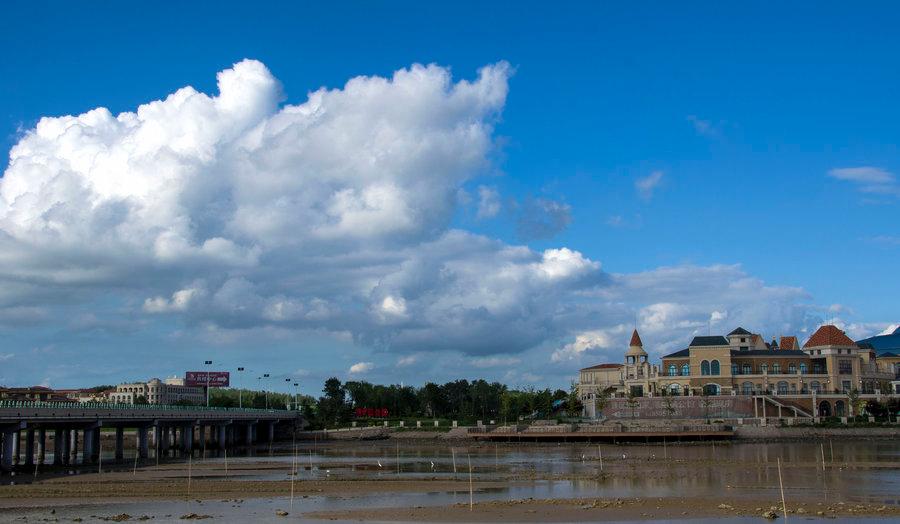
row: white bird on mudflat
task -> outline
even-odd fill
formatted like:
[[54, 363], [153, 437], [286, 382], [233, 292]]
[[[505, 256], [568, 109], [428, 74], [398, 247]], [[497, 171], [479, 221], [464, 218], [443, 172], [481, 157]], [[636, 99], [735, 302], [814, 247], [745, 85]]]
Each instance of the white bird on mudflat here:
[[377, 460], [378, 467], [381, 468], [383, 467], [379, 460], [378, 462]]
[[434, 470], [435, 466], [434, 462], [432, 460], [431, 462], [431, 469]]
[[626, 455], [624, 452], [622, 455], [622, 459], [625, 460], [626, 460]]

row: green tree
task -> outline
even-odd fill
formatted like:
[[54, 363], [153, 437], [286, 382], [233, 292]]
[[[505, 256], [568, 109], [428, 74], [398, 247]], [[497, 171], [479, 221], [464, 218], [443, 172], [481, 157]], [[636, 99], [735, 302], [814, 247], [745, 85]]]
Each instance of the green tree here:
[[326, 427], [330, 425], [336, 425], [346, 421], [349, 417], [349, 406], [346, 402], [347, 391], [336, 377], [332, 377], [325, 381], [323, 389], [324, 396], [319, 398], [318, 413], [322, 423]]

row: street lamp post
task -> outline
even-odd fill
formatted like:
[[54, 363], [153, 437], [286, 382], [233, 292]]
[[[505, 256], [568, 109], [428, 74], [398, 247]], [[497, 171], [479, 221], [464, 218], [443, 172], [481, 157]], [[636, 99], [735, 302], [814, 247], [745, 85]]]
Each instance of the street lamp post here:
[[[290, 382], [290, 378], [285, 378], [285, 382], [291, 383]], [[290, 401], [288, 401], [287, 409], [290, 410]], [[290, 398], [290, 397], [291, 396], [287, 397]]]
[[294, 410], [299, 411], [298, 390], [299, 383], [293, 383], [294, 389]]
[[[268, 394], [268, 390], [266, 386], [265, 393], [265, 405], [267, 410], [269, 409]], [[269, 378], [271, 374], [266, 373], [262, 375], [265, 378]]]
[[[206, 406], [209, 407], [209, 397], [210, 377], [210, 372], [208, 367], [207, 367], [206, 376]], [[212, 360], [208, 360], [204, 362], [206, 366], [209, 366], [212, 364]]]
[[[238, 386], [239, 390], [239, 408], [242, 409], [242, 391], [241, 386], [242, 382], [239, 377], [239, 382]], [[239, 374], [238, 376], [240, 377], [242, 372], [244, 371], [244, 367], [238, 367], [237, 370]]]

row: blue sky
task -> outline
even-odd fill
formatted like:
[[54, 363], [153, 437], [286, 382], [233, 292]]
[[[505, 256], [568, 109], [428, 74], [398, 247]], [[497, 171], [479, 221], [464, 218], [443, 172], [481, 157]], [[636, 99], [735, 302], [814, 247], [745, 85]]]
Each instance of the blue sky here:
[[[289, 248], [271, 242], [253, 252], [245, 235], [236, 245], [260, 256], [246, 269], [203, 268], [204, 274], [245, 279], [269, 305], [274, 296], [329, 303], [339, 320], [286, 325], [175, 308], [175, 291], [191, 289], [203, 277], [186, 258], [170, 263], [162, 273], [113, 271], [118, 276], [60, 282], [59, 267], [85, 270], [115, 244], [99, 246], [89, 255], [31, 245], [22, 231], [4, 230], [12, 239], [0, 278], [24, 289], [0, 298], [5, 343], [0, 344], [0, 383], [69, 386], [177, 373], [213, 355], [225, 367], [240, 365], [303, 379], [304, 391], [315, 392], [326, 375], [412, 383], [482, 375], [516, 384], [565, 385], [578, 366], [618, 359], [635, 323], [659, 356], [722, 316], [722, 331], [741, 325], [765, 335], [803, 334], [828, 317], [856, 336], [871, 335], [896, 322], [900, 259], [898, 138], [900, 134], [898, 6], [888, 3], [765, 3], [752, 6], [584, 3], [561, 8], [544, 4], [349, 3], [327, 10], [315, 5], [110, 3], [12, 2], [0, 6], [0, 125], [4, 152], [20, 142], [42, 117], [77, 115], [102, 106], [115, 116], [189, 86], [214, 97], [217, 73], [246, 58], [262, 62], [284, 91], [278, 106], [302, 104], [318, 88], [340, 89], [354, 76], [386, 77], [415, 64], [438, 64], [458, 80], [476, 81], [479, 68], [504, 61], [508, 93], [484, 112], [459, 116], [486, 123], [491, 145], [478, 153], [483, 162], [447, 168], [453, 188], [427, 202], [437, 205], [457, 199], [400, 236], [356, 238], [344, 256], [384, 249], [378, 260], [354, 267], [383, 306], [398, 305], [403, 320], [362, 320], [369, 305], [359, 289], [280, 292], [291, 278], [275, 260]], [[464, 232], [501, 246], [527, 246], [533, 257], [566, 247], [595, 274], [577, 282], [517, 289], [518, 317], [530, 335], [511, 343], [501, 336], [487, 345], [440, 334], [435, 309], [449, 293], [427, 270], [414, 278], [390, 268], [388, 253], [410, 252], [407, 266], [442, 264], [441, 255], [423, 263], [418, 254], [449, 243], [447, 232]], [[509, 325], [511, 312], [477, 294], [465, 294], [455, 304]], [[38, 199], [68, 199], [56, 189], [32, 188]], [[221, 283], [210, 277], [200, 287], [211, 297]], [[405, 283], [384, 296], [376, 294], [394, 279]], [[197, 214], [190, 214], [194, 236], [202, 228]], [[334, 254], [334, 245], [318, 245], [322, 256]], [[453, 257], [476, 265], [456, 246]], [[495, 288], [466, 280], [466, 289]], [[428, 116], [441, 108], [415, 105]], [[429, 173], [428, 157], [417, 168]]]

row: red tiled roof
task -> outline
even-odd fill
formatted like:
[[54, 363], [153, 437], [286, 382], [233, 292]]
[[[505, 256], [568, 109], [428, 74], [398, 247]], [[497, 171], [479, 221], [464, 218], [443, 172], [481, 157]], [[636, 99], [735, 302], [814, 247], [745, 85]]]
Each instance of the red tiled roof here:
[[779, 347], [781, 349], [791, 350], [795, 349], [799, 349], [799, 345], [796, 336], [782, 336], [780, 340]]
[[759, 334], [752, 334], [751, 337], [751, 344], [755, 345], [760, 341], [761, 337]]
[[803, 346], [805, 348], [831, 345], [840, 346], [849, 346], [856, 347], [856, 344], [842, 331], [833, 325], [823, 325], [817, 330]]
[[636, 329], [633, 332], [630, 343], [630, 347], [632, 347], [637, 346], [642, 347], [642, 342]]
[[601, 364], [581, 369], [583, 370], [606, 369], [617, 369], [623, 367], [623, 364], [608, 363]]

